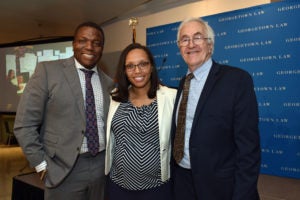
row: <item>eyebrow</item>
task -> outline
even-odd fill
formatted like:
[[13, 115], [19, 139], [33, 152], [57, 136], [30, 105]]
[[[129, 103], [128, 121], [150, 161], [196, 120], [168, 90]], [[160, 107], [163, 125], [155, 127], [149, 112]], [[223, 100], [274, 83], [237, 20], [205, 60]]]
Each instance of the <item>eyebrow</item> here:
[[[200, 35], [204, 35], [200, 32], [197, 32], [192, 35], [193, 36]], [[183, 35], [179, 38], [189, 37], [189, 36], [185, 34], [186, 35]]]
[[[150, 61], [145, 60], [141, 60], [136, 63], [138, 64], [146, 62], [149, 62], [150, 64]], [[126, 63], [125, 61], [125, 65], [132, 64], [134, 64], [134, 62], [130, 62]]]

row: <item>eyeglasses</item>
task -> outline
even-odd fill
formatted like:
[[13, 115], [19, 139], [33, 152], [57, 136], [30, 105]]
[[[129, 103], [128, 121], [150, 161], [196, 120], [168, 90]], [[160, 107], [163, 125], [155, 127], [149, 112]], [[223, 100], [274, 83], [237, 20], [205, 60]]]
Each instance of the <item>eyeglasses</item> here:
[[135, 70], [137, 66], [139, 70], [144, 71], [150, 64], [150, 62], [146, 61], [148, 62], [143, 62], [136, 64], [129, 64], [125, 65], [127, 71], [131, 72]]
[[195, 35], [192, 39], [188, 37], [185, 37], [178, 41], [178, 45], [182, 47], [185, 47], [189, 45], [191, 40], [192, 40], [193, 44], [198, 45], [200, 45], [201, 44], [203, 40], [209, 39], [211, 38], [204, 37], [200, 35], [196, 36]]

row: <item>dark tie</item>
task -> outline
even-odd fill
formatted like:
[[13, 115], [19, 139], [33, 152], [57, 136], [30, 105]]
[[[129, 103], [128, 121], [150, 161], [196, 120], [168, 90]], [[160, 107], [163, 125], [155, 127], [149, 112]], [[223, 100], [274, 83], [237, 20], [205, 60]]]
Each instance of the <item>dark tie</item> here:
[[98, 130], [96, 114], [95, 105], [94, 95], [92, 86], [91, 82], [91, 78], [94, 72], [95, 71], [90, 70], [80, 69], [85, 73], [86, 91], [86, 100], [85, 98], [86, 106], [86, 132], [87, 144], [89, 152], [94, 156], [95, 155], [99, 152], [99, 143]]
[[173, 154], [176, 161], [178, 163], [182, 160], [184, 152], [184, 146], [185, 130], [186, 114], [186, 110], [188, 98], [190, 83], [191, 79], [194, 77], [193, 73], [191, 73], [186, 76], [183, 88], [182, 94], [182, 98], [180, 104], [177, 119], [177, 125], [174, 143]]

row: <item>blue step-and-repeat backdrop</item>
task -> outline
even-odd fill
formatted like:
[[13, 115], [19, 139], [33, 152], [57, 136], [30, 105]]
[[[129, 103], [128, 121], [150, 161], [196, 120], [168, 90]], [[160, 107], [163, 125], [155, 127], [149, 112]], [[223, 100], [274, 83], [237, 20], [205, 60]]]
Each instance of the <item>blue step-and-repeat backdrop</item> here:
[[[242, 68], [248, 71], [252, 75], [258, 100], [262, 156], [261, 173], [266, 174], [296, 178], [300, 178], [300, 74], [300, 1], [284, 1], [204, 17], [203, 18], [211, 25], [215, 32], [215, 50], [213, 58], [217, 62]], [[155, 27], [147, 28], [147, 45], [151, 50], [154, 55], [159, 75], [163, 83], [169, 86], [177, 87], [180, 79], [187, 71], [187, 67], [180, 55], [176, 42], [177, 30], [180, 22]]]

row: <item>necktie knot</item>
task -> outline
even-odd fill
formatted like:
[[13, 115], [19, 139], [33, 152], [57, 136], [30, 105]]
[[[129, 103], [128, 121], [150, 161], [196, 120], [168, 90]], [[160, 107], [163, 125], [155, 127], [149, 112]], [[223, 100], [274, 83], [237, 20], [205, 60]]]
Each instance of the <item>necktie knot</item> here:
[[94, 72], [93, 70], [81, 69], [80, 70], [84, 72], [86, 77], [90, 79], [92, 76]]
[[189, 73], [186, 77], [186, 81], [190, 81], [193, 77], [194, 79], [194, 77], [193, 73]]

